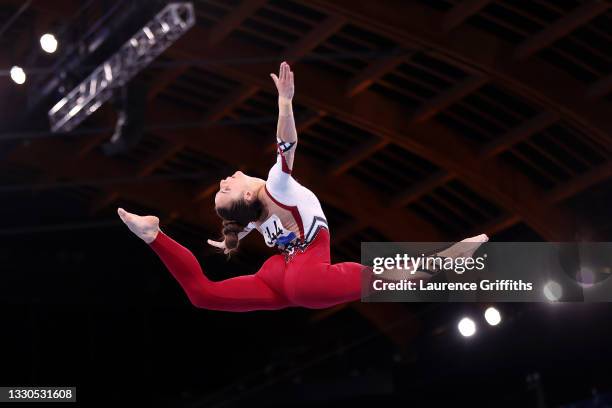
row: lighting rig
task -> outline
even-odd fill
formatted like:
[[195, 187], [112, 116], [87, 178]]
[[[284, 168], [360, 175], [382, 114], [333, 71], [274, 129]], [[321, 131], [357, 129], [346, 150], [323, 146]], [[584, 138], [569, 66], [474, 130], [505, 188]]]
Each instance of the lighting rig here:
[[[192, 3], [187, 2], [168, 4], [121, 46], [119, 50], [97, 67], [48, 111], [48, 116], [52, 132], [67, 132], [73, 129], [113, 96], [115, 90], [123, 88], [136, 74], [140, 72], [152, 61], [177, 40], [195, 24], [195, 15]], [[119, 120], [123, 119], [125, 123], [129, 119], [124, 117], [126, 110], [119, 113]]]

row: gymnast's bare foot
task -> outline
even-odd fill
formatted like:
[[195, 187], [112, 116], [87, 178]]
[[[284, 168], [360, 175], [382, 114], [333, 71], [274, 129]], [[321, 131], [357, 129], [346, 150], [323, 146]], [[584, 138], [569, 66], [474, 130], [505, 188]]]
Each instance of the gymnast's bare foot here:
[[[467, 238], [438, 253], [433, 255], [447, 258], [470, 258], [481, 245], [489, 240], [488, 236], [485, 234], [481, 234], [476, 236]], [[427, 273], [420, 269], [414, 272], [414, 267], [412, 266], [405, 269], [389, 269], [385, 271], [385, 279], [393, 281], [398, 281], [406, 279], [426, 279], [430, 278], [432, 273], [439, 272], [439, 269], [429, 269]]]
[[159, 218], [155, 216], [141, 216], [130, 213], [121, 208], [118, 208], [118, 213], [123, 222], [125, 223], [132, 232], [148, 244], [154, 241], [159, 231]]
[[481, 245], [489, 240], [488, 236], [485, 234], [481, 234], [476, 236], [467, 238], [440, 252], [435, 255], [444, 257], [457, 258], [462, 257], [467, 258], [472, 257], [473, 254]]

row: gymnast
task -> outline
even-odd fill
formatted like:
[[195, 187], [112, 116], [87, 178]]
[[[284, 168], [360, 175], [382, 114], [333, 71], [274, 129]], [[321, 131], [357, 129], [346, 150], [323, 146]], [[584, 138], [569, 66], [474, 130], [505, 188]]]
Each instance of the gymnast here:
[[[276, 248], [281, 252], [267, 259], [255, 274], [235, 277], [220, 281], [211, 281], [205, 276], [199, 263], [192, 253], [160, 230], [158, 218], [152, 215], [140, 216], [118, 208], [118, 214], [130, 230], [150, 246], [181, 286], [194, 307], [215, 310], [234, 311], [273, 310], [291, 307], [324, 308], [360, 299], [363, 265], [353, 262], [330, 264], [330, 236], [326, 218], [316, 195], [292, 177], [294, 158], [298, 140], [292, 108], [292, 100], [294, 93], [294, 74], [287, 63], [282, 62], [278, 75], [270, 74], [278, 91], [277, 160], [270, 170], [266, 180], [249, 176], [239, 171], [220, 181], [214, 200], [216, 213], [222, 220], [223, 241], [207, 240], [209, 244], [228, 254], [237, 250], [240, 241], [254, 229], [262, 234], [267, 246]], [[466, 250], [454, 251], [452, 246], [439, 256], [470, 256], [487, 237], [483, 234], [461, 241], [475, 243]]]

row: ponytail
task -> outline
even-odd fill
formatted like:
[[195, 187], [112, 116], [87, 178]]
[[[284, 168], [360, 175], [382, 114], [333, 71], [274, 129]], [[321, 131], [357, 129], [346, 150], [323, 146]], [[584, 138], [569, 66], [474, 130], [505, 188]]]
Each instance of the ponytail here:
[[238, 234], [244, 230], [250, 222], [258, 220], [261, 216], [263, 209], [261, 201], [255, 200], [249, 203], [244, 199], [234, 201], [228, 208], [215, 208], [219, 217], [222, 218], [222, 232], [224, 236], [225, 245], [228, 250], [230, 255], [237, 250], [239, 243], [239, 239]]

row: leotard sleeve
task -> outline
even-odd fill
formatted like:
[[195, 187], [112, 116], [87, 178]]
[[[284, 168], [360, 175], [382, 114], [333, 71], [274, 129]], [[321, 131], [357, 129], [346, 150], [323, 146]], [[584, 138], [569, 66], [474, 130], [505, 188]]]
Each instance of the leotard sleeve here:
[[293, 149], [295, 149], [296, 142], [284, 142], [277, 138], [277, 158], [276, 162], [269, 171], [266, 186], [269, 192], [282, 195], [287, 189], [293, 179], [291, 175], [292, 169], [288, 166], [288, 162], [286, 158], [288, 155], [293, 154]]

